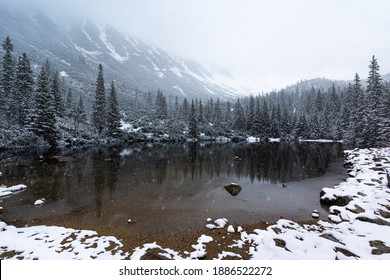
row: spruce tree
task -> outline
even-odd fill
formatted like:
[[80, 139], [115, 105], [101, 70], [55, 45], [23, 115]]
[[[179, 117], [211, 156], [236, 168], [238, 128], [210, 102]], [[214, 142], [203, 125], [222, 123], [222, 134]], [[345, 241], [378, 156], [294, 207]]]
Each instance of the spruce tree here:
[[34, 125], [34, 130], [37, 135], [43, 137], [45, 141], [49, 143], [52, 146], [54, 146], [57, 138], [56, 123], [55, 111], [54, 104], [54, 99], [50, 92], [48, 84], [48, 79], [45, 67], [42, 67], [41, 71], [38, 77], [36, 94], [37, 98], [36, 103], [36, 117]]
[[118, 106], [116, 88], [113, 80], [111, 83], [110, 93], [108, 98], [108, 102], [107, 123], [107, 128], [108, 136], [115, 138], [118, 138], [120, 135], [120, 116]]
[[240, 101], [240, 99], [238, 99], [235, 105], [234, 112], [234, 122], [233, 126], [235, 130], [244, 130], [246, 122], [245, 121], [244, 111]]
[[249, 98], [249, 101], [247, 109], [246, 118], [246, 130], [250, 132], [252, 132], [252, 128], [255, 117], [255, 102], [253, 97], [252, 94]]
[[62, 98], [60, 89], [59, 84], [59, 75], [58, 71], [55, 71], [52, 76], [50, 87], [50, 91], [54, 99], [55, 108], [55, 112], [57, 117], [62, 117], [64, 112], [63, 100]]
[[204, 116], [203, 109], [204, 111], [203, 105], [201, 100], [199, 100], [198, 110], [197, 119], [198, 124], [200, 125], [204, 124]]
[[32, 117], [32, 112], [33, 106], [32, 95], [34, 82], [29, 60], [25, 52], [19, 57], [16, 70], [15, 85], [15, 91], [16, 95], [15, 98], [17, 102], [18, 106], [18, 122], [21, 127], [25, 126], [31, 123]]
[[102, 64], [99, 64], [98, 74], [96, 83], [96, 87], [95, 102], [93, 106], [92, 121], [94, 126], [99, 134], [101, 135], [106, 125], [106, 107], [104, 77]]
[[195, 105], [193, 99], [192, 101], [189, 118], [189, 137], [194, 139], [197, 138], [197, 121], [196, 110]]
[[8, 121], [15, 122], [17, 118], [15, 112], [17, 105], [13, 95], [14, 77], [14, 63], [12, 54], [13, 50], [13, 45], [11, 40], [8, 35], [3, 43], [2, 47], [5, 52], [3, 59], [3, 65], [1, 81], [0, 100], [0, 113], [3, 120], [7, 116]]
[[213, 121], [216, 127], [220, 127], [222, 123], [223, 119], [222, 112], [221, 104], [219, 98], [218, 98], [215, 105], [214, 110], [213, 117], [214, 115], [214, 121]]
[[74, 130], [76, 138], [79, 136], [79, 130], [80, 124], [85, 123], [86, 121], [86, 116], [84, 108], [83, 101], [81, 96], [80, 94], [79, 100], [77, 105], [73, 105], [72, 114], [72, 118], [74, 126]]
[[373, 56], [369, 66], [369, 74], [367, 82], [366, 97], [366, 104], [367, 108], [365, 116], [365, 125], [364, 134], [365, 142], [366, 146], [370, 147], [374, 147], [378, 146], [380, 119], [380, 103], [382, 99], [382, 87], [381, 78], [379, 72], [379, 66], [375, 57]]

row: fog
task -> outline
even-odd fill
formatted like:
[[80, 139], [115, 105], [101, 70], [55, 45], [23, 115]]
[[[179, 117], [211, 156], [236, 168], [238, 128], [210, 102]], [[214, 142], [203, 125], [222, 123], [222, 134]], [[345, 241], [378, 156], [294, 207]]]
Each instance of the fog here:
[[389, 34], [390, 20], [390, 1], [382, 0], [321, 0], [317, 1], [303, 0], [292, 1], [234, 0], [145, 0], [141, 1], [129, 0], [73, 0], [61, 1], [39, 0], [20, 0], [8, 1], [0, 0], [0, 3], [44, 10], [55, 20], [63, 20], [67, 18], [89, 18], [104, 24], [108, 24], [150, 43], [154, 44], [171, 53], [203, 63], [213, 69], [231, 72], [245, 85], [258, 90], [266, 90], [283, 87], [299, 80], [320, 77], [335, 79], [352, 79], [356, 71], [364, 79], [367, 75], [369, 62], [373, 54], [377, 57], [383, 74], [390, 72], [390, 38]]

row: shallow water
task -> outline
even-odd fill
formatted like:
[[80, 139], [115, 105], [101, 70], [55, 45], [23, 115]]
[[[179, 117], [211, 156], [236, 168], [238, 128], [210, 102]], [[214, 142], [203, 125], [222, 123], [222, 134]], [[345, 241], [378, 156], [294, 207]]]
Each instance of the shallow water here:
[[[50, 161], [19, 157], [14, 164], [0, 165], [0, 171], [4, 173], [0, 180], [0, 184], [10, 185], [20, 183], [27, 184], [28, 190], [0, 200], [0, 204], [6, 210], [0, 217], [4, 221], [15, 225], [40, 224], [51, 224], [62, 225], [64, 221], [69, 222], [79, 228], [111, 228], [140, 233], [174, 233], [179, 231], [196, 230], [204, 226], [207, 218], [227, 218], [231, 223], [248, 224], [263, 221], [274, 222], [281, 217], [296, 220], [310, 220], [312, 210], [317, 209], [322, 217], [326, 217], [328, 211], [319, 204], [319, 193], [322, 188], [332, 186], [346, 177], [346, 172], [342, 167], [342, 144], [292, 143], [185, 144], [151, 144], [135, 145], [107, 149], [103, 148], [78, 151], [64, 151], [64, 155], [72, 155], [78, 158], [75, 162], [63, 164], [54, 164]], [[232, 182], [242, 185], [242, 191], [236, 196], [230, 195], [223, 187]], [[34, 200], [45, 197], [46, 203], [39, 207], [34, 206]], [[135, 223], [127, 224], [128, 219], [132, 219]]]

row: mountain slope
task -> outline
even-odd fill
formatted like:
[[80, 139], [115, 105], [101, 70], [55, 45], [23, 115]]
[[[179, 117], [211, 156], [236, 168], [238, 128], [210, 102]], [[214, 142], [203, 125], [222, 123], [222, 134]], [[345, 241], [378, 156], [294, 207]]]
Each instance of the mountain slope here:
[[0, 38], [4, 38], [9, 35], [14, 44], [16, 53], [27, 52], [34, 65], [42, 65], [46, 59], [65, 76], [87, 93], [92, 91], [98, 63], [103, 63], [107, 79], [116, 79], [121, 85], [122, 89], [129, 93], [135, 90], [146, 91], [156, 91], [159, 87], [165, 94], [190, 98], [208, 98], [212, 96], [219, 97], [223, 99], [234, 97], [241, 93], [247, 95], [248, 91], [240, 91], [215, 82], [212, 74], [198, 63], [172, 56], [157, 47], [149, 45], [136, 38], [120, 33], [112, 27], [102, 27], [88, 20], [80, 21], [70, 25], [57, 24], [44, 14], [39, 11], [31, 14], [19, 11], [10, 11], [0, 7]]

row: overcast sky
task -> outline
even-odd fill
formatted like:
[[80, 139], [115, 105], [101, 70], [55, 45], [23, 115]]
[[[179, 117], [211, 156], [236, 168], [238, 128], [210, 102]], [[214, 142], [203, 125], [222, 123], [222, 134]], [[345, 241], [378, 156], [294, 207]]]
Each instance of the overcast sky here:
[[240, 0], [68, 0], [64, 1], [42, 0], [18, 0], [8, 1], [0, 0], [4, 2], [37, 4], [50, 11], [53, 16], [68, 14], [80, 15], [112, 25], [174, 54], [213, 66], [217, 69], [225, 69], [235, 75], [245, 83], [253, 82], [249, 85], [260, 90], [283, 87], [299, 80], [320, 77], [335, 79], [352, 79], [356, 71], [364, 79], [367, 75], [369, 62], [373, 54], [377, 57], [382, 75], [390, 72], [390, 0], [291, 0], [287, 1]]

